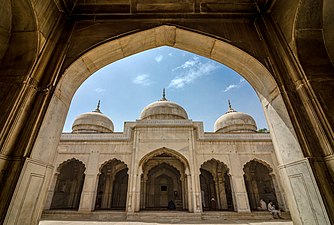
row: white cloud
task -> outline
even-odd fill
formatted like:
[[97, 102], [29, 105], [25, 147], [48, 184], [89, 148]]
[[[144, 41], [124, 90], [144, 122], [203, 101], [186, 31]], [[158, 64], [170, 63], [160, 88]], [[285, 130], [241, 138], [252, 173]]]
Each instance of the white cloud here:
[[185, 69], [195, 66], [195, 65], [200, 63], [199, 60], [199, 58], [197, 57], [195, 57], [191, 60], [189, 60], [185, 62], [180, 66], [177, 67], [172, 70], [172, 71], [176, 71], [181, 69]]
[[174, 55], [172, 53], [168, 53], [168, 56], [172, 57]]
[[228, 87], [227, 86], [223, 92], [227, 92], [231, 90], [231, 89], [240, 88], [243, 84], [245, 81], [245, 79], [244, 78], [240, 78], [239, 83], [235, 84], [230, 84]]
[[234, 84], [232, 84], [228, 86], [224, 91], [225, 92], [229, 91], [230, 90], [238, 87], [238, 85]]
[[163, 60], [163, 56], [161, 55], [159, 55], [155, 57], [155, 61], [159, 63], [160, 62]]
[[200, 62], [198, 57], [195, 57], [191, 60], [189, 60], [185, 62], [180, 66], [173, 69], [173, 72], [177, 71], [178, 75], [175, 78], [171, 80], [168, 87], [179, 88], [181, 88], [197, 79], [203, 76], [209, 75], [210, 74], [215, 70], [218, 68], [217, 65], [211, 62], [203, 63]]
[[138, 84], [145, 86], [148, 86], [152, 84], [151, 80], [149, 79], [149, 75], [147, 74], [139, 74], [141, 75], [137, 75], [132, 81], [133, 83]]
[[98, 88], [97, 89], [96, 87], [95, 92], [99, 93], [106, 92], [106, 89]]

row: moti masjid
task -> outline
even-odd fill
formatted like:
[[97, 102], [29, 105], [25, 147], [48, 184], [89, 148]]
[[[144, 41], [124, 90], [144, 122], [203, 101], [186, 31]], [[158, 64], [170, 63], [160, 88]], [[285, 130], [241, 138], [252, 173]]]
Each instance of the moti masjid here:
[[[98, 215], [100, 220], [110, 220], [116, 217], [124, 221], [140, 219], [145, 211], [153, 210], [150, 215], [154, 219], [154, 212], [161, 218], [168, 214], [167, 207], [185, 216], [202, 218], [207, 210], [218, 210], [223, 219], [227, 212], [236, 216], [255, 215], [260, 199], [274, 201], [296, 225], [334, 225], [334, 29], [334, 1], [328, 0], [71, 0], [0, 0], [0, 224], [35, 225], [43, 218], [60, 217], [67, 218], [75, 214], [81, 217]], [[226, 110], [216, 122], [214, 132], [204, 132], [202, 123], [191, 120], [184, 109], [167, 96], [147, 106], [135, 121], [125, 123], [123, 132], [113, 132], [112, 120], [102, 113], [103, 105], [95, 110], [78, 116], [73, 124], [72, 133], [62, 134], [63, 125], [74, 93], [87, 78], [102, 67], [131, 55], [162, 46], [174, 47], [214, 60], [231, 68], [247, 80], [256, 92], [263, 108], [270, 133], [258, 133], [255, 122], [247, 112], [242, 113], [227, 104]], [[162, 209], [165, 214], [154, 211]]]

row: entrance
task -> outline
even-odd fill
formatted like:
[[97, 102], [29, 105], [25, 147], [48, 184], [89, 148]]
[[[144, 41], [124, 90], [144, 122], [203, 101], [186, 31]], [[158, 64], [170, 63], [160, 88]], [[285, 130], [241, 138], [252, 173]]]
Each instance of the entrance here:
[[262, 199], [268, 204], [269, 200], [273, 202], [278, 209], [279, 205], [277, 199], [275, 189], [273, 181], [271, 174], [272, 170], [270, 167], [266, 166], [259, 162], [253, 160], [249, 162], [244, 166], [244, 177], [250, 206], [252, 210], [256, 210], [259, 205], [260, 199]]
[[166, 153], [162, 153], [149, 159], [143, 166], [143, 172], [141, 186], [141, 197], [142, 195], [141, 204], [141, 208], [151, 210], [168, 210], [166, 209], [174, 210], [172, 209], [182, 210], [187, 208], [185, 202], [185, 192], [186, 194], [185, 186], [186, 182], [184, 173], [185, 169], [183, 164], [180, 160], [173, 156]]
[[225, 164], [214, 159], [212, 159], [204, 163], [203, 163], [200, 169], [201, 172], [200, 177], [201, 193], [203, 210], [233, 210], [233, 206], [232, 191], [230, 181], [230, 177], [228, 174], [228, 169]]
[[120, 209], [125, 210], [127, 193], [128, 179], [128, 173], [127, 175], [128, 170], [127, 166], [122, 162], [118, 160], [113, 159], [102, 166], [98, 184], [96, 201], [95, 206], [95, 210], [102, 209]]
[[83, 186], [85, 174], [84, 175], [85, 168], [84, 164], [78, 160], [74, 159], [65, 162], [59, 166], [59, 173], [57, 177], [56, 185], [54, 191], [54, 193], [51, 204], [50, 209], [71, 209], [77, 210], [79, 206], [80, 198]]

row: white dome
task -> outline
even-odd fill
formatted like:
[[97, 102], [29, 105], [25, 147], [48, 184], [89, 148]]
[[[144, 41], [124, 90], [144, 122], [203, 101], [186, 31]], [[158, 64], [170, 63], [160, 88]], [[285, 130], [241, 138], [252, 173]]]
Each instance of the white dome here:
[[142, 120], [149, 119], [167, 120], [178, 119], [188, 119], [188, 116], [186, 112], [181, 106], [176, 103], [168, 101], [165, 97], [165, 90], [163, 93], [163, 98], [159, 101], [154, 102], [145, 107], [141, 113], [141, 117], [140, 117]]
[[227, 113], [223, 115], [217, 119], [214, 125], [214, 128], [215, 132], [228, 133], [239, 133], [256, 132], [257, 128], [257, 126], [255, 120], [249, 115], [245, 113], [241, 112], [237, 112], [235, 111], [230, 107]]
[[99, 104], [98, 107], [95, 111], [91, 112], [89, 112], [79, 115], [75, 120], [72, 126], [72, 133], [109, 133], [114, 131], [114, 126], [112, 121], [105, 115], [101, 113], [99, 109]]
[[185, 110], [179, 105], [173, 102], [167, 101], [168, 100], [164, 100], [162, 101], [157, 101], [145, 107], [141, 113], [141, 118], [142, 120], [147, 119], [158, 119], [162, 120], [181, 119], [188, 119], [188, 116]]

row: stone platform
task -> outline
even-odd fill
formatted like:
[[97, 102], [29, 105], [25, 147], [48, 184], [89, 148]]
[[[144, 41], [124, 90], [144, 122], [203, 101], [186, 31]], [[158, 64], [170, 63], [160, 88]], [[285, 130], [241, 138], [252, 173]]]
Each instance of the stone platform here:
[[271, 215], [267, 212], [254, 212], [248, 213], [226, 212], [214, 212], [192, 213], [177, 211], [143, 211], [135, 213], [128, 213], [120, 211], [98, 211], [90, 212], [64, 211], [60, 211], [44, 211], [39, 225], [56, 225], [60, 224], [64, 225], [68, 224], [69, 225], [89, 224], [118, 225], [124, 224], [131, 225], [143, 225], [148, 224], [152, 225], [157, 224], [248, 224], [255, 225], [259, 224], [264, 225], [293, 225], [290, 215], [287, 213], [283, 213], [282, 215], [284, 219], [272, 219]]

